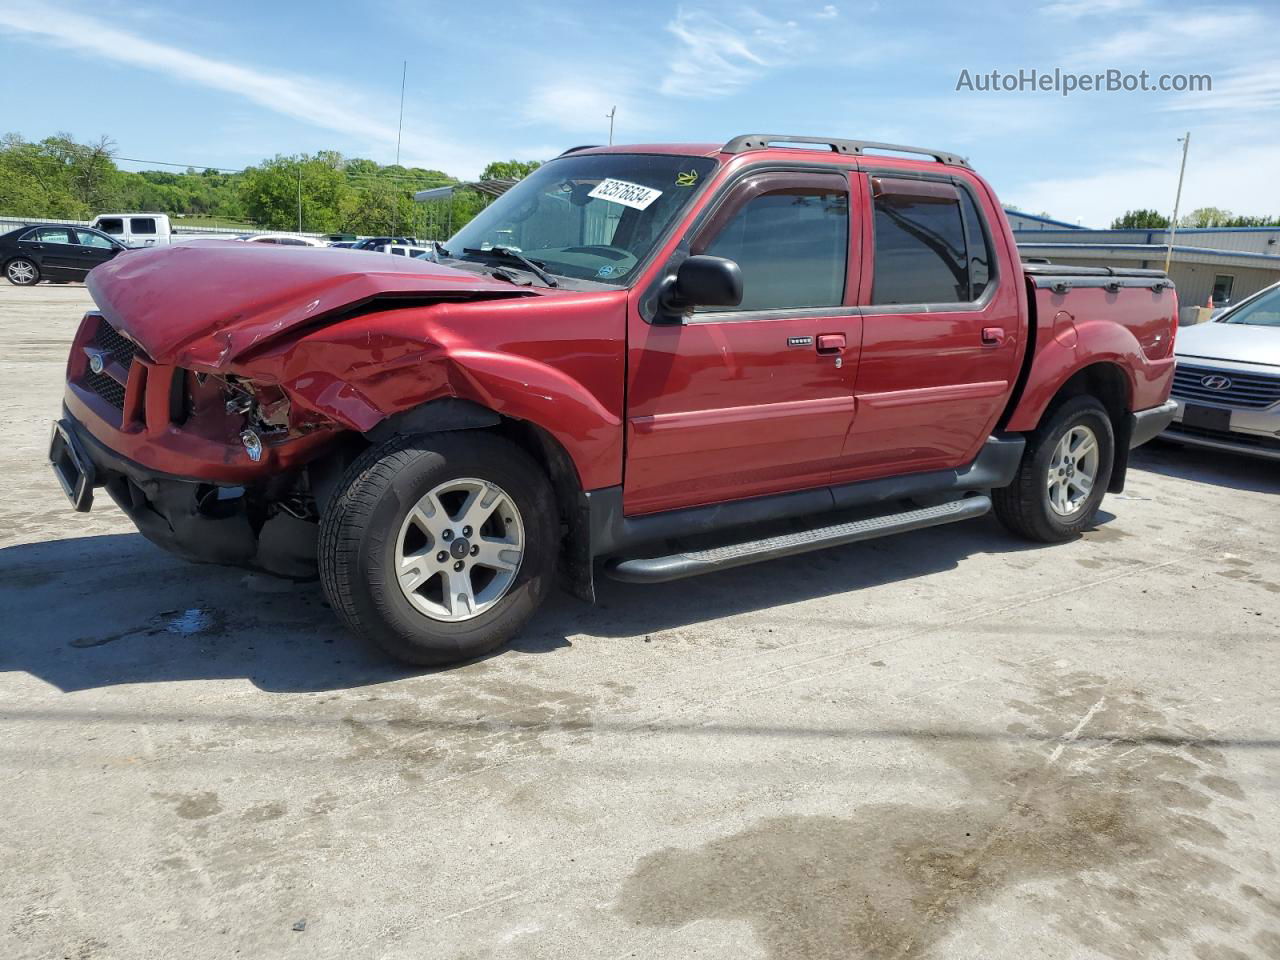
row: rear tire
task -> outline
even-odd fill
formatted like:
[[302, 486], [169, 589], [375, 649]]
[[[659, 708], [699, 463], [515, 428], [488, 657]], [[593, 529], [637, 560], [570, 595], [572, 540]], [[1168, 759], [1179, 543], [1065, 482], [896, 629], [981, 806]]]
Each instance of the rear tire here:
[[30, 286], [38, 283], [41, 277], [39, 268], [34, 262], [24, 257], [18, 257], [9, 261], [5, 266], [5, 274], [10, 283], [17, 286]]
[[1115, 450], [1114, 431], [1106, 409], [1092, 396], [1079, 396], [1067, 401], [1053, 411], [1029, 440], [1016, 476], [1009, 486], [993, 491], [994, 512], [1008, 530], [1028, 539], [1048, 543], [1064, 542], [1073, 538], [1093, 524], [1111, 477]]
[[397, 438], [366, 452], [350, 466], [321, 519], [318, 559], [322, 586], [333, 608], [350, 629], [398, 659], [415, 665], [436, 666], [472, 659], [503, 645], [523, 627], [545, 598], [552, 584], [559, 539], [559, 520], [552, 489], [542, 470], [522, 449], [503, 439], [477, 430]]

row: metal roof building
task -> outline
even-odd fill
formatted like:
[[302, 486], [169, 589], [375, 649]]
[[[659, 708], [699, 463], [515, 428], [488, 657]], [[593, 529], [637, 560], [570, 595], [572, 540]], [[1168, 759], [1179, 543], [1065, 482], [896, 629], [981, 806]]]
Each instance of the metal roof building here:
[[[1280, 280], [1280, 226], [1232, 228], [1181, 228], [1176, 231], [1169, 273], [1176, 286], [1184, 310], [1205, 305], [1211, 296], [1216, 307], [1236, 302]], [[1162, 269], [1164, 265], [1169, 232], [1165, 229], [1144, 229], [1102, 230], [1020, 225], [1015, 221], [1014, 234], [1023, 258], [1045, 259], [1058, 263], [1092, 266], [1121, 266]]]

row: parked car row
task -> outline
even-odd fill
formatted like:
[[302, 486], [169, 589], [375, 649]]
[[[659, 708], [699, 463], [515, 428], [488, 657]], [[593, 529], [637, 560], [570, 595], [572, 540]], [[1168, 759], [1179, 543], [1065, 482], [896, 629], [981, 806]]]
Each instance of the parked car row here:
[[31, 286], [41, 282], [71, 282], [83, 280], [91, 269], [124, 251], [142, 247], [174, 244], [197, 239], [227, 239], [254, 244], [319, 248], [340, 247], [414, 257], [428, 254], [428, 249], [411, 237], [372, 237], [349, 242], [328, 243], [312, 237], [284, 234], [247, 234], [231, 237], [216, 235], [174, 236], [167, 215], [155, 214], [144, 217], [128, 215], [96, 217], [90, 226], [59, 224], [29, 224], [0, 235], [0, 269], [9, 282], [18, 286]]

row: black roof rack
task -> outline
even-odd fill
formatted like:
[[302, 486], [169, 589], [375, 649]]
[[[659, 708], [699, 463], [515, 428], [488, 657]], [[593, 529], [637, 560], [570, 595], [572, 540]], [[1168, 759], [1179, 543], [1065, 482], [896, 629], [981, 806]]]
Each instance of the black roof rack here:
[[585, 145], [580, 145], [571, 147], [563, 151], [559, 156], [564, 156], [578, 151], [597, 148], [602, 145], [596, 145], [589, 144]]
[[929, 156], [940, 163], [969, 167], [965, 159], [955, 154], [919, 147], [869, 141], [771, 134], [748, 134], [733, 138], [723, 146], [722, 152], [732, 154], [765, 148], [775, 143], [811, 144], [825, 146], [835, 153], [861, 155], [867, 150], [878, 150]]

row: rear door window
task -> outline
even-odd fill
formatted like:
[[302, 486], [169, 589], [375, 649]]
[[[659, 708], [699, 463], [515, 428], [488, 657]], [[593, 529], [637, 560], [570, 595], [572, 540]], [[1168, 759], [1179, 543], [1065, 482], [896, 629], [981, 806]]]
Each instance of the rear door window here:
[[949, 183], [872, 177], [874, 216], [874, 271], [872, 301], [874, 305], [967, 303], [978, 299], [991, 282], [993, 265], [989, 240], [980, 214], [969, 192]]
[[36, 229], [27, 235], [24, 239], [37, 242], [55, 244], [70, 244], [74, 243], [72, 232], [66, 228], [45, 227]]
[[152, 218], [130, 218], [130, 229], [133, 234], [138, 235], [153, 235], [157, 233], [156, 221]]

